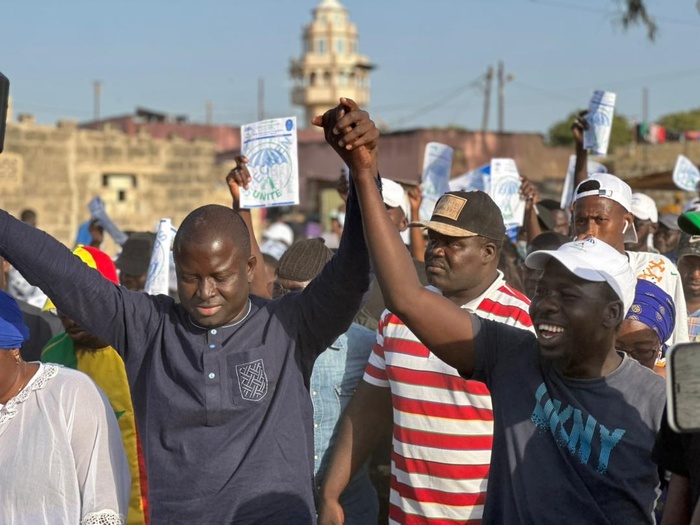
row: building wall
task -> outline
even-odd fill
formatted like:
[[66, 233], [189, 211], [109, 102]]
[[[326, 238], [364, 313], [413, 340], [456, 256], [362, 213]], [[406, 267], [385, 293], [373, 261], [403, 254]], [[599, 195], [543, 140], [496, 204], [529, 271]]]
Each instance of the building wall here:
[[[74, 122], [64, 122], [55, 127], [37, 125], [31, 122], [8, 123], [4, 152], [0, 157], [0, 180], [3, 190], [0, 196], [0, 206], [17, 216], [23, 208], [32, 208], [38, 212], [38, 226], [69, 246], [73, 245], [78, 226], [89, 218], [88, 203], [94, 196], [102, 196], [112, 220], [123, 230], [153, 230], [160, 218], [169, 217], [177, 226], [190, 210], [211, 202], [230, 206], [230, 196], [224, 180], [227, 166], [216, 166], [215, 144], [210, 141], [186, 141], [180, 138], [159, 140], [144, 132], [129, 137], [117, 130], [79, 130]], [[115, 245], [107, 243], [105, 250], [113, 254], [116, 250]]]

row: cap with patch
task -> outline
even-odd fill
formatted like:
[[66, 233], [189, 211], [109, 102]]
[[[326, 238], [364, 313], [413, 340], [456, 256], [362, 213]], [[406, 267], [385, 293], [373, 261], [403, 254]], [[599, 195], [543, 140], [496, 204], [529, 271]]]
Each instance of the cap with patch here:
[[682, 233], [679, 242], [677, 250], [677, 260], [679, 260], [685, 256], [700, 256], [700, 235], [691, 235], [687, 233]]
[[641, 220], [648, 220], [654, 223], [658, 222], [658, 211], [656, 203], [652, 198], [645, 194], [641, 193], [632, 193], [632, 212], [635, 217]]
[[626, 314], [634, 300], [637, 280], [626, 256], [622, 254], [601, 240], [594, 238], [589, 238], [581, 241], [575, 241], [564, 244], [556, 250], [543, 250], [534, 252], [526, 258], [525, 265], [532, 269], [543, 270], [551, 259], [557, 260], [569, 271], [583, 280], [595, 282], [607, 282], [622, 302]]
[[[619, 178], [611, 174], [605, 173], [596, 173], [591, 175], [579, 184], [574, 192], [573, 203], [585, 197], [593, 196], [610, 199], [619, 204], [628, 212], [632, 212], [632, 192], [630, 186]], [[636, 243], [638, 240], [634, 225], [631, 223], [624, 233], [624, 242]]]
[[496, 203], [485, 193], [481, 191], [456, 191], [446, 193], [440, 197], [436, 204], [430, 221], [411, 222], [410, 227], [424, 227], [444, 235], [455, 237], [463, 237], [480, 236], [501, 241], [505, 235], [505, 227], [500, 209]]
[[382, 178], [382, 196], [384, 204], [389, 207], [394, 208], [400, 207], [404, 212], [407, 218], [411, 218], [409, 216], [408, 199], [402, 186], [394, 181], [388, 179]]

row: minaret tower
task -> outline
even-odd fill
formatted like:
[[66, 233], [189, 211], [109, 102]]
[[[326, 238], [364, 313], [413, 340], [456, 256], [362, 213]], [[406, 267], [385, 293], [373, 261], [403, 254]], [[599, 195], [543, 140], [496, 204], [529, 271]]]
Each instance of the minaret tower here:
[[294, 83], [292, 94], [292, 103], [305, 108], [305, 122], [302, 127], [309, 126], [312, 118], [335, 106], [341, 96], [351, 98], [361, 106], [367, 106], [370, 99], [369, 73], [374, 67], [366, 56], [360, 55], [358, 51], [358, 36], [356, 26], [349, 21], [348, 12], [337, 0], [322, 0], [313, 13], [313, 21], [305, 27], [303, 35], [303, 57], [291, 61], [290, 73]]

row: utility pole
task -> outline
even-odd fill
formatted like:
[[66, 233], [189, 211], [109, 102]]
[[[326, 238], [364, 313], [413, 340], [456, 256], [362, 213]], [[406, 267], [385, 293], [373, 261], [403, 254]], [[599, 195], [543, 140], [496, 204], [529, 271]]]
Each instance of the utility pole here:
[[101, 85], [101, 81], [95, 80], [93, 83], [94, 99], [93, 120], [100, 120], [100, 105]]
[[506, 75], [504, 65], [502, 61], [499, 61], [498, 66], [498, 94], [499, 98], [498, 105], [498, 122], [499, 120], [498, 129], [499, 133], [504, 132], [505, 89], [505, 84], [513, 80], [514, 76], [511, 74]]
[[212, 125], [213, 121], [213, 106], [211, 102], [212, 101], [207, 101], [206, 104], [206, 117], [205, 117], [207, 126], [208, 125]]
[[258, 78], [258, 101], [257, 99], [258, 112], [257, 117], [258, 121], [264, 120], [265, 116], [264, 105], [264, 79], [262, 76]]
[[484, 102], [482, 122], [482, 132], [486, 132], [488, 130], [489, 118], [490, 105], [490, 101], [493, 79], [493, 67], [489, 65], [486, 75], [485, 79], [484, 94]]
[[647, 87], [644, 86], [642, 96], [642, 120], [645, 124], [649, 122], [649, 91]]

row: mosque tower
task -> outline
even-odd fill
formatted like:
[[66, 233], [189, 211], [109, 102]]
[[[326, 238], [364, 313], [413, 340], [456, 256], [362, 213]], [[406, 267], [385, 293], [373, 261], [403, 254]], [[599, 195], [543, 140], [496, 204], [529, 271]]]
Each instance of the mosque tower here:
[[305, 27], [303, 35], [303, 57], [291, 60], [290, 73], [293, 80], [292, 103], [305, 108], [305, 120], [300, 127], [309, 127], [312, 117], [321, 114], [338, 103], [339, 97], [349, 97], [363, 107], [368, 105], [370, 98], [370, 88], [369, 73], [374, 68], [367, 57], [359, 54], [357, 27], [349, 21], [347, 9], [340, 4], [339, 0], [322, 0], [313, 12], [313, 21]]

